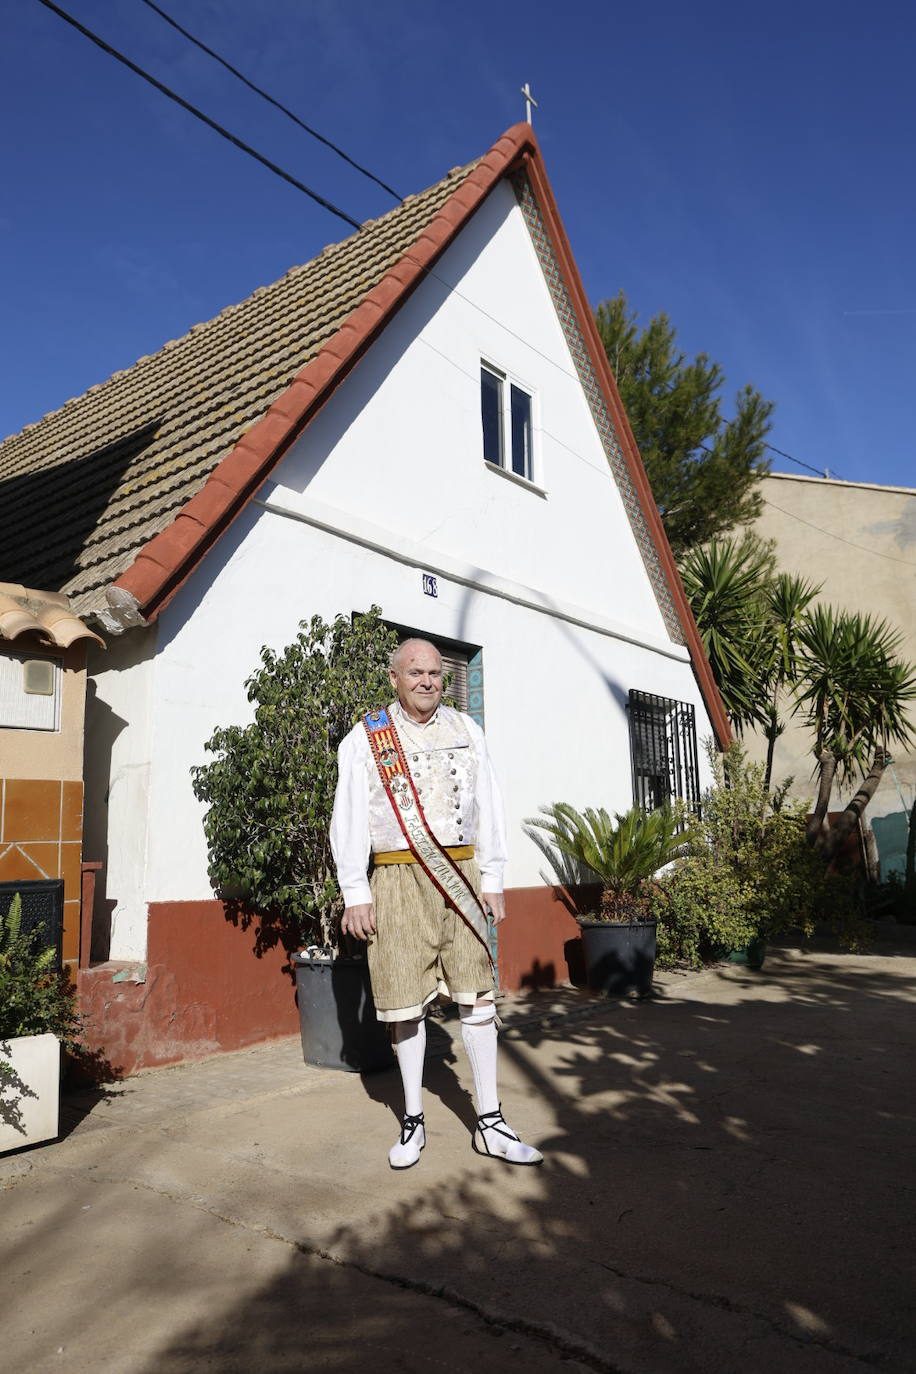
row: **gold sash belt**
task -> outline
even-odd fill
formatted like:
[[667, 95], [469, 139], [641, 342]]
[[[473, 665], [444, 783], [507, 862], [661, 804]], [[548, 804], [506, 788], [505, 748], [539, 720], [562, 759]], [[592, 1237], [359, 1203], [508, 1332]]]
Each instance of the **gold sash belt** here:
[[[399, 850], [375, 853], [372, 858], [375, 866], [395, 864], [415, 864], [419, 861], [410, 850]], [[443, 847], [447, 855], [452, 859], [457, 861], [473, 859], [475, 855], [475, 847], [471, 845], [464, 845], [460, 846], [447, 846]]]

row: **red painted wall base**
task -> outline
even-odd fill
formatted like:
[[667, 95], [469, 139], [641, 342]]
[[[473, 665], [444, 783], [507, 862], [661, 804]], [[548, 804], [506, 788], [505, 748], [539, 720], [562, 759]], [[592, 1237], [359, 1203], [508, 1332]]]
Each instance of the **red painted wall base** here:
[[580, 983], [584, 981], [579, 928], [567, 905], [554, 888], [540, 887], [508, 889], [506, 894], [507, 918], [499, 928], [499, 969], [500, 987], [509, 992], [546, 987], [569, 982]]
[[[99, 1070], [118, 1075], [234, 1050], [298, 1031], [299, 1023], [287, 950], [281, 945], [256, 955], [254, 926], [246, 930], [228, 920], [221, 901], [151, 903], [149, 911], [147, 964], [106, 963], [78, 971], [78, 1002], [86, 1023], [84, 1041]], [[499, 931], [499, 985], [508, 992], [577, 980], [578, 926], [551, 888], [511, 889], [507, 894], [508, 918]]]
[[298, 1031], [298, 1017], [287, 951], [279, 945], [258, 956], [255, 952], [255, 927], [244, 930], [227, 919], [221, 901], [150, 903], [148, 930], [148, 958], [145, 966], [107, 963], [78, 972], [78, 1001], [86, 1023], [86, 1048], [119, 1075], [239, 1048]]

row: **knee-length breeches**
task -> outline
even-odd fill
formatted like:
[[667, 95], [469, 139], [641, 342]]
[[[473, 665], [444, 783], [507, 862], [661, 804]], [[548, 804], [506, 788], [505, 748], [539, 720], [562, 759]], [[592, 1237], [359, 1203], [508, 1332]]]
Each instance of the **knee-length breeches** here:
[[[379, 1020], [394, 1021], [416, 1018], [440, 992], [459, 1003], [472, 1004], [481, 997], [494, 997], [493, 977], [485, 948], [459, 915], [448, 905], [418, 863], [380, 865], [370, 877], [377, 932], [368, 942], [368, 959], [374, 1001]], [[481, 878], [475, 859], [459, 860], [457, 865], [479, 895]]]

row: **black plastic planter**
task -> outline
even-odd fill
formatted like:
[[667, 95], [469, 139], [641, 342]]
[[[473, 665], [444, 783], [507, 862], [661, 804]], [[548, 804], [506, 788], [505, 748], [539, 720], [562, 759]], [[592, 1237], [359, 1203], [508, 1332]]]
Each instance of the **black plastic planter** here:
[[618, 924], [580, 919], [587, 974], [589, 985], [595, 991], [605, 992], [609, 996], [622, 996], [632, 988], [641, 996], [647, 996], [651, 990], [656, 951], [656, 921], [646, 921], [629, 924]]
[[368, 966], [366, 960], [343, 957], [328, 960], [294, 957], [302, 1048], [304, 1061], [317, 1066], [362, 1073], [376, 1071], [390, 1067], [394, 1060], [387, 1027], [377, 1019], [369, 981]]

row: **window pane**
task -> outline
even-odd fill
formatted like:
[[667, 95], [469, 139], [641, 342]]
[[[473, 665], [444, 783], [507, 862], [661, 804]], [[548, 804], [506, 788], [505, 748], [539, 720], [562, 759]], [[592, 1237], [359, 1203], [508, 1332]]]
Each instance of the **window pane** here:
[[502, 417], [503, 405], [503, 380], [485, 368], [481, 368], [481, 406], [484, 452], [484, 460], [503, 467]]
[[518, 475], [530, 479], [531, 475], [531, 396], [512, 384], [510, 389], [511, 405], [512, 461], [512, 470]]

